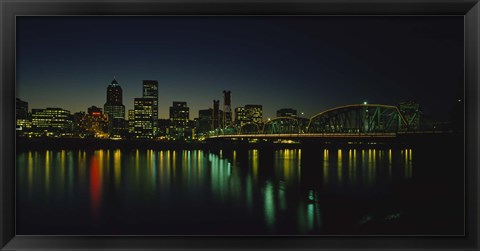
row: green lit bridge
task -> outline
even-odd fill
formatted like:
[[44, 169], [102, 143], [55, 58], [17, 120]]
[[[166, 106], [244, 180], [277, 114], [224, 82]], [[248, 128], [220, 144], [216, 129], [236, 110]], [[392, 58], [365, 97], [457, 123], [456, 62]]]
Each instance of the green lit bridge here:
[[417, 104], [409, 103], [411, 104], [396, 106], [377, 104], [358, 104], [342, 106], [326, 110], [315, 115], [310, 118], [288, 117], [279, 117], [260, 123], [245, 123], [240, 126], [221, 129], [216, 131], [212, 131], [205, 135], [205, 140], [217, 140], [221, 139], [226, 140], [296, 140], [337, 139], [341, 138], [348, 139], [390, 139], [402, 135], [429, 134], [446, 132], [447, 128], [442, 128], [426, 120], [420, 124], [420, 117], [421, 113]]

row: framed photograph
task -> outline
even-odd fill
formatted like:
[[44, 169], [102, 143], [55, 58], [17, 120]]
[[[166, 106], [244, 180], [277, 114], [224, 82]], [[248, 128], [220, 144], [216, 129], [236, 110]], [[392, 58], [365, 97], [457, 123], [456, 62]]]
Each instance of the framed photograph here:
[[451, 2], [445, 1], [392, 2], [324, 1], [241, 1], [228, 3], [205, 1], [109, 1], [103, 2], [53, 1], [2, 1], [2, 36], [1, 173], [0, 242], [2, 250], [31, 249], [282, 249], [350, 249], [354, 248], [457, 249], [479, 249], [478, 198], [478, 111], [480, 6], [478, 1]]

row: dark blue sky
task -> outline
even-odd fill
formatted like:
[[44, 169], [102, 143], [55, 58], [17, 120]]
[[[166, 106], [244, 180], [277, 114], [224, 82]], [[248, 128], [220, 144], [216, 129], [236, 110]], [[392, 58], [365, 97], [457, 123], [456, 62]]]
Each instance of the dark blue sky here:
[[206, 17], [196, 16], [104, 17], [17, 17], [17, 97], [29, 102], [29, 108], [61, 107], [72, 112], [85, 111], [92, 105], [102, 107], [106, 100], [106, 89], [114, 76], [122, 87], [124, 95], [123, 102], [128, 110], [133, 108], [133, 98], [142, 96], [142, 79], [154, 79], [159, 81], [159, 118], [167, 118], [172, 101], [186, 101], [191, 110], [190, 118], [198, 117], [198, 110], [211, 108], [213, 99], [222, 99], [222, 90], [231, 90], [233, 107], [260, 103], [264, 108], [264, 118], [272, 117], [279, 108], [292, 107], [309, 116], [336, 106], [364, 102], [396, 105], [402, 101], [413, 100], [420, 103], [426, 113], [440, 119], [448, 119], [454, 103], [463, 96], [464, 48], [463, 16], [349, 16], [262, 16], [210, 16]]

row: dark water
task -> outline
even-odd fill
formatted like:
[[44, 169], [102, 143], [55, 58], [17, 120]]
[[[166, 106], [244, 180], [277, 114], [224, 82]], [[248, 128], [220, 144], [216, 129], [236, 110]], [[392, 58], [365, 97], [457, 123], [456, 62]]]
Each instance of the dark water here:
[[364, 234], [395, 235], [464, 235], [463, 157], [457, 149], [441, 146], [407, 148], [374, 146], [361, 148], [308, 148], [289, 150], [274, 150], [270, 149], [217, 151], [187, 150], [58, 150], [24, 151], [17, 154], [17, 234], [90, 235], [94, 234], [111, 235], [121, 234], [164, 235], [240, 234], [245, 235], [285, 234], [290, 235], [360, 235]]

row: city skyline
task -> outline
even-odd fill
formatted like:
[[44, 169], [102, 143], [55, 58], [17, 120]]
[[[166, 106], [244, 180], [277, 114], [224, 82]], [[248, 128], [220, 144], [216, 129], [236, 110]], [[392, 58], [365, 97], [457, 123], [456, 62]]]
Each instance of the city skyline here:
[[313, 17], [18, 17], [17, 22], [17, 97], [28, 102], [30, 108], [60, 107], [73, 112], [84, 111], [92, 105], [100, 107], [105, 103], [105, 90], [114, 77], [123, 89], [125, 110], [133, 109], [133, 98], [142, 96], [142, 81], [148, 79], [158, 80], [159, 118], [168, 118], [168, 110], [173, 101], [185, 101], [191, 109], [190, 120], [198, 116], [198, 110], [211, 108], [214, 99], [222, 100], [222, 90], [232, 90], [232, 109], [249, 104], [263, 105], [264, 118], [275, 117], [276, 111], [282, 108], [293, 108], [309, 117], [321, 111], [341, 105], [366, 102], [395, 105], [403, 101], [414, 101], [420, 104], [427, 114], [446, 120], [453, 108], [453, 102], [463, 97], [463, 17]]

